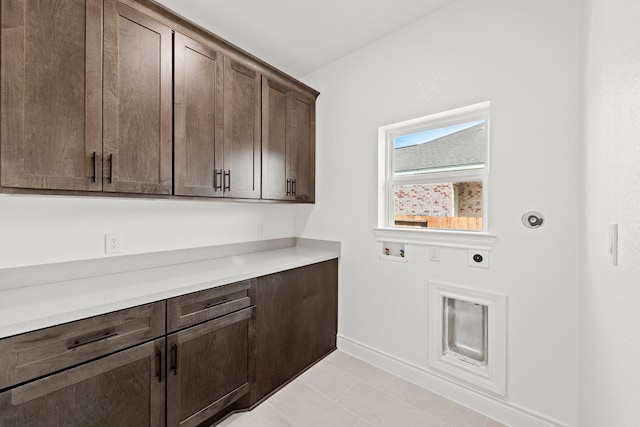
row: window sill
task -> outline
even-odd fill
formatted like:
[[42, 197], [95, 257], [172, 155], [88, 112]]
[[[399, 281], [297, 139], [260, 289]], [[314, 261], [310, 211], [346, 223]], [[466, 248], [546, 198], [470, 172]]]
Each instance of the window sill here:
[[490, 250], [497, 244], [498, 240], [497, 235], [484, 232], [455, 231], [451, 230], [432, 230], [389, 228], [374, 228], [373, 231], [376, 240], [380, 242], [392, 242], [431, 246], [435, 246], [466, 249]]

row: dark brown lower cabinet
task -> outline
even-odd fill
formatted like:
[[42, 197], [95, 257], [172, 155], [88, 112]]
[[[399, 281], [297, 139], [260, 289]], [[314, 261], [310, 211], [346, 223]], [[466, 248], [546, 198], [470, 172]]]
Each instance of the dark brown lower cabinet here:
[[253, 370], [253, 355], [252, 346], [254, 330], [253, 323], [255, 308], [249, 307], [244, 309], [170, 335], [167, 339], [168, 358], [167, 395], [167, 425], [171, 427], [180, 426], [187, 427], [204, 425], [216, 417], [219, 412], [249, 393]]
[[335, 259], [258, 278], [256, 301], [257, 308], [256, 377], [256, 386], [251, 396], [251, 404], [257, 403], [294, 378], [300, 373], [336, 348], [338, 284], [338, 261]]
[[[338, 281], [338, 263], [336, 259], [177, 297], [171, 299], [11, 337], [0, 340], [0, 394], [0, 427], [207, 427], [234, 410], [245, 410], [259, 402], [336, 348]], [[169, 323], [169, 334], [165, 332], [165, 319]]]
[[130, 427], [159, 427], [165, 425], [165, 380], [163, 370], [165, 339], [161, 338], [61, 372], [8, 390], [0, 394], [0, 427], [103, 427], [107, 426]]

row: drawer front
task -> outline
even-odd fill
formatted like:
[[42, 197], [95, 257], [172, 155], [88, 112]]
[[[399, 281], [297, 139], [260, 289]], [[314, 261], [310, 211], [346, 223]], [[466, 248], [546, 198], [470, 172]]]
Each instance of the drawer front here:
[[5, 388], [63, 369], [165, 335], [165, 302], [161, 301], [69, 323], [0, 340], [0, 364], [3, 368], [0, 372], [0, 390]]
[[167, 325], [168, 333], [223, 316], [250, 306], [252, 302], [251, 295], [255, 278], [232, 284], [222, 286], [169, 299], [167, 303]]

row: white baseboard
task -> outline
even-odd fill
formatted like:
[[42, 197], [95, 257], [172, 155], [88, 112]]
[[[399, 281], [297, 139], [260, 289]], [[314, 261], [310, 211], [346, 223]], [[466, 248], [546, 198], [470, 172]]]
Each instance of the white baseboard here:
[[552, 419], [536, 412], [465, 387], [453, 383], [422, 367], [406, 361], [339, 334], [337, 338], [337, 345], [338, 349], [404, 379], [474, 410], [512, 427], [573, 427], [568, 424]]

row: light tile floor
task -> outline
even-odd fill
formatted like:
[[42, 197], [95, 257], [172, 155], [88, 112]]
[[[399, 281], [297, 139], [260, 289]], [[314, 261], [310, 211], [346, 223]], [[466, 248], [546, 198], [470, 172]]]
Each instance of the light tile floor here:
[[252, 411], [233, 415], [218, 425], [225, 427], [432, 427], [507, 427], [502, 424], [485, 416], [395, 376], [338, 350], [334, 352], [279, 391]]

